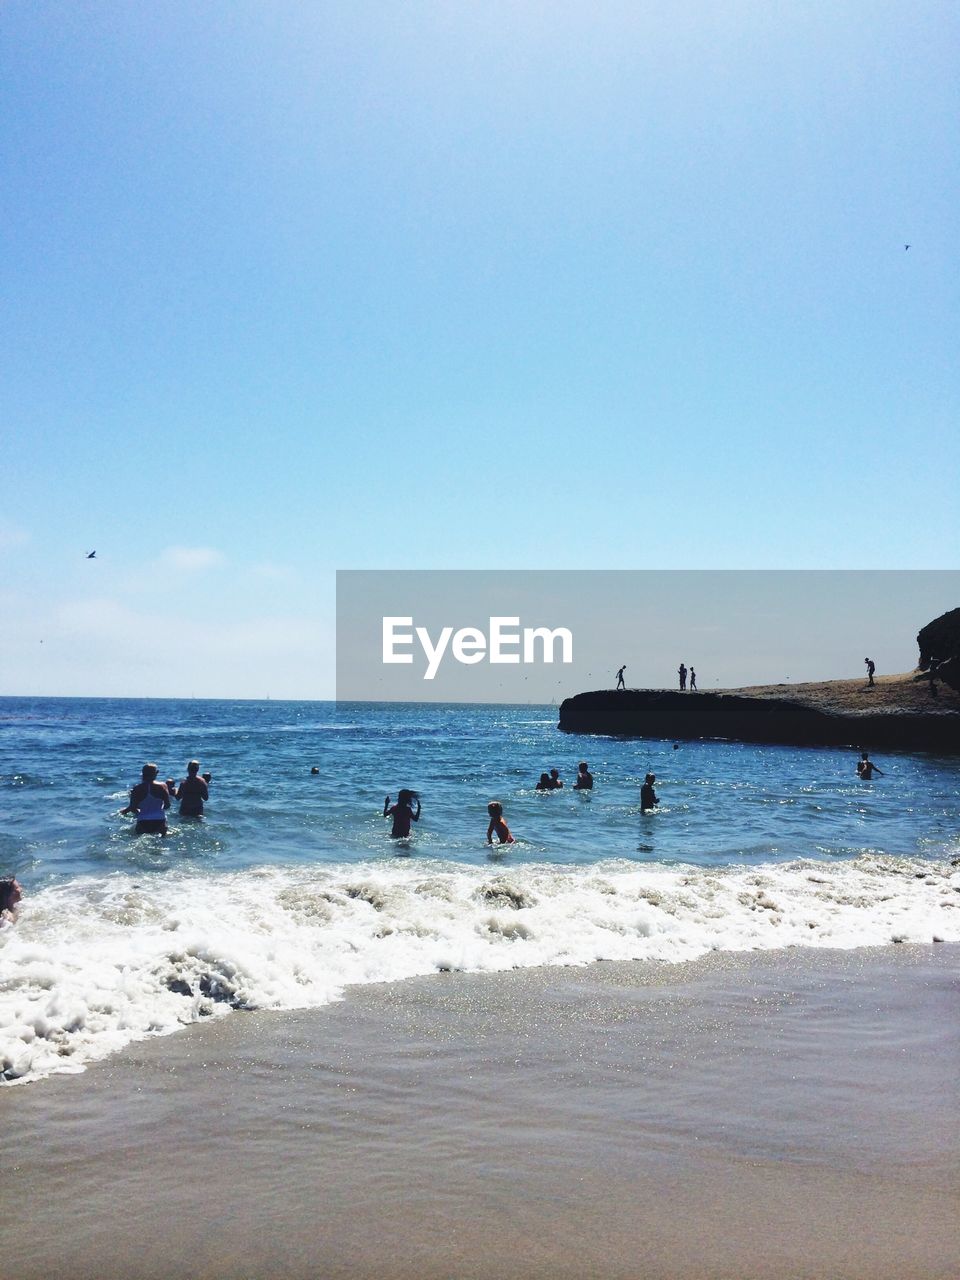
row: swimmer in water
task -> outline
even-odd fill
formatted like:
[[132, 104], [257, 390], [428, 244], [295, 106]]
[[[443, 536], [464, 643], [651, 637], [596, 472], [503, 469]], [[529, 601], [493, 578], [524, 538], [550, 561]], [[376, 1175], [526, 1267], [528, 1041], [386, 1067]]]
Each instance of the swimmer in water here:
[[176, 790], [176, 798], [180, 801], [179, 814], [183, 817], [202, 817], [204, 809], [204, 802], [210, 798], [206, 782], [199, 775], [200, 765], [198, 760], [191, 760], [187, 767], [187, 778], [183, 780]]
[[574, 785], [574, 789], [581, 790], [592, 790], [593, 786], [593, 775], [589, 772], [587, 762], [581, 761], [578, 765], [578, 775]]
[[490, 817], [486, 839], [488, 844], [493, 844], [493, 836], [495, 833], [500, 844], [514, 843], [514, 838], [503, 816], [503, 805], [497, 801], [488, 802], [487, 810]]
[[551, 789], [559, 789], [563, 788], [564, 784], [562, 780], [559, 776], [559, 771], [556, 767], [550, 770], [550, 785]]
[[646, 812], [652, 809], [658, 805], [659, 801], [654, 789], [653, 785], [656, 780], [654, 773], [647, 773], [640, 792], [641, 804], [641, 812]]
[[535, 789], [538, 791], [548, 791], [553, 789], [549, 774], [545, 772], [542, 772]]
[[16, 920], [17, 906], [22, 897], [22, 890], [16, 878], [0, 879], [0, 926], [6, 921], [12, 923]]
[[883, 776], [883, 772], [870, 760], [867, 752], [861, 752], [861, 758], [856, 765], [857, 775], [863, 780], [871, 780], [874, 773]]
[[411, 833], [411, 821], [419, 821], [421, 810], [420, 800], [417, 793], [408, 789], [402, 789], [398, 792], [397, 803], [391, 806], [390, 802], [391, 797], [387, 794], [384, 804], [383, 817], [391, 816], [393, 820], [393, 826], [391, 832], [391, 838], [408, 838]]
[[128, 805], [122, 810], [120, 814], [137, 813], [137, 821], [134, 834], [159, 834], [166, 837], [167, 832], [166, 812], [170, 806], [171, 800], [168, 788], [164, 783], [157, 782], [158, 766], [149, 762], [142, 767], [142, 780], [132, 788]]

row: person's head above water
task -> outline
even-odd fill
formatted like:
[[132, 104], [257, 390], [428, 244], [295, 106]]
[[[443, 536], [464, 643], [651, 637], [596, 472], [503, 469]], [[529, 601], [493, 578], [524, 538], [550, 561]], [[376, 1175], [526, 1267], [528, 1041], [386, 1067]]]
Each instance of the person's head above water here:
[[200, 762], [197, 760], [190, 760], [187, 766], [188, 775], [195, 776], [198, 774], [200, 767]]
[[578, 765], [578, 771], [583, 773], [588, 771], [588, 765], [586, 761], [581, 761]]
[[487, 806], [488, 812], [492, 817], [497, 818], [501, 817], [503, 812], [503, 807], [501, 802], [497, 801], [490, 801]]
[[0, 879], [0, 912], [7, 910], [11, 912], [22, 898], [22, 890], [15, 877]]
[[397, 802], [403, 805], [409, 805], [418, 799], [418, 793], [410, 789], [400, 789], [398, 793]]
[[645, 783], [652, 785], [656, 780], [656, 775], [648, 772], [645, 777]]
[[156, 778], [159, 772], [157, 764], [152, 763], [145, 763], [142, 768], [142, 778], [144, 782], [153, 782]]

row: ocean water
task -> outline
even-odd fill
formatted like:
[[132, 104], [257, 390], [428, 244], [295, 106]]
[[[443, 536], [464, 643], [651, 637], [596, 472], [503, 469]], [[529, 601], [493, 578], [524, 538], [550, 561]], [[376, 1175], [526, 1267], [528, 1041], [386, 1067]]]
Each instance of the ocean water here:
[[[884, 776], [866, 784], [856, 778], [854, 752], [708, 741], [623, 740], [560, 734], [554, 707], [0, 698], [0, 875], [17, 874], [26, 892], [17, 923], [0, 928], [0, 1076], [8, 1085], [83, 1067], [138, 1038], [241, 1009], [311, 1007], [343, 997], [346, 986], [453, 970], [474, 971], [632, 959], [682, 960], [713, 951], [960, 941], [960, 759], [913, 754], [878, 757]], [[145, 759], [179, 781], [193, 756], [214, 775], [205, 819], [172, 824], [168, 838], [134, 836], [131, 819], [118, 815]], [[410, 841], [391, 841], [382, 801], [404, 785], [420, 791], [424, 814]], [[485, 843], [488, 799], [500, 799], [517, 842], [501, 850]], [[658, 774], [659, 812], [639, 814], [639, 785], [648, 769]], [[578, 760], [587, 759], [596, 780], [592, 794], [571, 790]], [[562, 792], [536, 793], [538, 775], [555, 766], [567, 782]]]

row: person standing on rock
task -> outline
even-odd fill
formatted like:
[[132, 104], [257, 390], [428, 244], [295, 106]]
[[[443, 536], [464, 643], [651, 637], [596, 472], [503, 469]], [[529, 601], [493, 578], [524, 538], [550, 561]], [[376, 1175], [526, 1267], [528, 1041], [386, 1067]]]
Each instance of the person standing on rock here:
[[679, 683], [679, 687], [680, 691], [686, 691], [687, 669], [685, 665], [682, 661], [678, 669]]
[[931, 658], [928, 670], [929, 691], [931, 696], [935, 698], [939, 697], [936, 683], [939, 665], [939, 661]]
[[865, 657], [864, 662], [867, 669], [868, 687], [874, 687], [875, 681], [874, 682], [875, 665], [874, 660]]
[[697, 689], [695, 669], [691, 666], [689, 669], [689, 685], [690, 691], [696, 691]]
[[617, 683], [616, 688], [618, 691], [625, 688], [624, 678], [625, 664], [619, 668], [617, 675]]

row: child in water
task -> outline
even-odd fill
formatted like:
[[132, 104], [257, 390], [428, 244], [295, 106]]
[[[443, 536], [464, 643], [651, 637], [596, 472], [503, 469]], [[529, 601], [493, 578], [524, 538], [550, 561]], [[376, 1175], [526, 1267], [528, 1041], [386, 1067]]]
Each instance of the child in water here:
[[486, 839], [488, 844], [493, 844], [493, 835], [496, 834], [500, 844], [513, 843], [514, 839], [503, 817], [503, 807], [500, 802], [494, 801], [488, 803], [487, 809], [490, 816]]
[[[411, 832], [411, 821], [419, 821], [421, 809], [418, 793], [408, 789], [401, 789], [398, 793], [397, 802], [392, 807], [390, 803], [391, 798], [388, 794], [385, 799], [383, 816], [393, 816], [393, 826], [390, 837], [401, 838], [409, 837]], [[414, 802], [416, 806], [415, 812], [413, 808]]]
[[641, 797], [641, 812], [647, 812], [659, 804], [658, 798], [654, 790], [654, 785], [656, 778], [654, 774], [648, 772], [645, 777], [645, 781], [641, 788], [640, 799]]
[[17, 905], [22, 897], [22, 890], [16, 878], [0, 879], [0, 927], [5, 921], [14, 922], [17, 915]]

